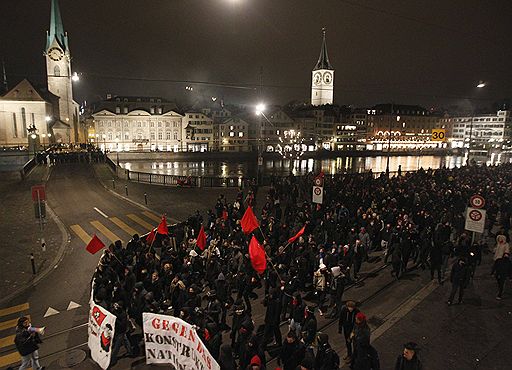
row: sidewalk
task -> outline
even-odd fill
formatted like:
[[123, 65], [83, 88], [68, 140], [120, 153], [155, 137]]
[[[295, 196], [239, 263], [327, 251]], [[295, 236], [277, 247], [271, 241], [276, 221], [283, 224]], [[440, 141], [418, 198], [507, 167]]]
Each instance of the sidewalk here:
[[510, 369], [510, 334], [512, 330], [512, 293], [509, 281], [502, 301], [496, 301], [497, 286], [495, 278], [490, 275], [492, 264], [492, 255], [484, 255], [482, 265], [477, 267], [474, 280], [465, 291], [463, 304], [450, 306], [446, 304], [452, 285], [448, 282], [436, 289], [406, 315], [373, 342], [381, 356], [381, 369], [392, 369], [397, 357], [401, 353], [403, 344], [409, 341], [417, 342], [421, 348], [420, 357], [424, 365], [424, 370], [460, 370], [473, 369], [500, 370]]
[[[47, 207], [43, 233], [41, 234], [39, 222], [36, 218], [33, 202], [31, 196], [31, 187], [40, 184], [44, 184], [49, 175], [49, 168], [45, 166], [37, 166], [24, 181], [6, 181], [0, 182], [0, 217], [0, 232], [3, 236], [0, 251], [0, 260], [2, 264], [0, 275], [0, 290], [2, 294], [1, 303], [11, 299], [15, 294], [28, 287], [48, 272], [58, 254], [63, 242], [62, 233], [51, 215], [51, 210]], [[34, 253], [36, 269], [36, 275], [33, 275], [31, 266], [30, 253]], [[41, 250], [41, 235], [46, 240], [46, 253]]]
[[[219, 195], [223, 193], [229, 202], [233, 202], [238, 192], [238, 188], [187, 188], [155, 185], [132, 182], [117, 178], [115, 176], [106, 164], [94, 164], [94, 169], [97, 177], [106, 188], [122, 197], [147, 207], [160, 214], [166, 213], [168, 220], [173, 222], [186, 220], [190, 216], [198, 210], [203, 213], [210, 209], [213, 210], [216, 202]], [[259, 203], [262, 203], [261, 198], [265, 196], [266, 190], [261, 188], [259, 194]], [[145, 203], [144, 193], [147, 195], [147, 206]], [[126, 187], [128, 191], [128, 197], [126, 194]], [[115, 179], [115, 189], [114, 186], [113, 179]]]

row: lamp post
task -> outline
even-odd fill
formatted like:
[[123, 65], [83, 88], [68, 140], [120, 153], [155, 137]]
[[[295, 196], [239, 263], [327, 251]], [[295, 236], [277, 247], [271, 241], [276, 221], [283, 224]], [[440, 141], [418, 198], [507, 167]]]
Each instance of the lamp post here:
[[32, 139], [34, 157], [36, 157], [36, 147], [37, 129], [33, 123], [32, 125], [27, 128], [28, 133], [30, 134], [30, 138]]
[[119, 166], [119, 139], [117, 138], [115, 139], [116, 143], [116, 152], [117, 166]]
[[[389, 170], [390, 158], [390, 148], [392, 135], [391, 134], [392, 129], [393, 117], [394, 104], [392, 102], [391, 107], [391, 116], [389, 122], [388, 141], [386, 169], [386, 176], [389, 176], [390, 168]], [[400, 119], [400, 116], [397, 116], [397, 123]]]
[[104, 143], [104, 154], [106, 154], [106, 136], [104, 133], [102, 136]]
[[262, 156], [263, 150], [262, 146], [263, 146], [262, 140], [263, 138], [262, 121], [261, 117], [263, 116], [268, 120], [264, 114], [264, 111], [266, 108], [264, 104], [261, 103], [256, 106], [256, 113], [259, 117], [259, 130], [258, 151], [258, 184], [260, 184], [262, 179], [262, 174], [261, 167], [263, 164], [263, 160]]

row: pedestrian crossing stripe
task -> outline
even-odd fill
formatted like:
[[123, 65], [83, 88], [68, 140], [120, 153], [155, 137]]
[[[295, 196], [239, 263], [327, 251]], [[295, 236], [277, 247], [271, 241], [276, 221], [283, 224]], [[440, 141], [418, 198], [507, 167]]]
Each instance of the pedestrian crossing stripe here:
[[71, 230], [75, 232], [76, 235], [86, 244], [88, 244], [90, 241], [92, 237], [87, 234], [80, 225], [72, 225], [71, 227], [70, 225]]
[[14, 352], [3, 356], [0, 356], [0, 368], [6, 367], [13, 364], [17, 363], [21, 361], [21, 357], [19, 353], [18, 352]]
[[7, 337], [0, 338], [0, 348], [3, 348], [8, 347], [14, 344], [15, 335], [11, 335], [9, 336], [5, 336]]
[[116, 217], [111, 217], [110, 220], [120, 228], [124, 231], [131, 236], [132, 236], [135, 234], [139, 234], [136, 230], [132, 228], [124, 222], [118, 218]]
[[112, 232], [105, 226], [100, 222], [98, 221], [90, 221], [91, 224], [112, 242], [114, 242], [118, 240], [122, 239]]
[[128, 217], [140, 225], [144, 227], [148, 230], [152, 230], [154, 227], [154, 226], [145, 221], [136, 215], [134, 214], [128, 214], [127, 217]]
[[159, 223], [161, 221], [161, 217], [158, 216], [151, 212], [147, 211], [143, 211], [142, 213], [146, 216], [154, 221]]
[[12, 314], [28, 310], [29, 308], [29, 303], [25, 303], [18, 305], [2, 309], [0, 309], [0, 317], [6, 316]]

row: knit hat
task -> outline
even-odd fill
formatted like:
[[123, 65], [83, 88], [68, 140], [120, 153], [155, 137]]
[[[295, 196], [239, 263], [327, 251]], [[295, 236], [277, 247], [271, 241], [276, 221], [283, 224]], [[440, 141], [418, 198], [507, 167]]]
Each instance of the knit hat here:
[[255, 355], [251, 358], [250, 365], [256, 365], [261, 366], [261, 360], [258, 355]]
[[363, 322], [367, 319], [365, 314], [361, 312], [360, 312], [356, 314], [356, 320], [360, 321], [364, 321]]

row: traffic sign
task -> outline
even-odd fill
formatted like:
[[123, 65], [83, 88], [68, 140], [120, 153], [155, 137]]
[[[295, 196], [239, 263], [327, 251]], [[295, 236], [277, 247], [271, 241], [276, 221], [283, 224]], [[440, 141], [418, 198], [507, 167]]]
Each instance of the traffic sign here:
[[446, 130], [444, 129], [432, 129], [431, 136], [431, 140], [434, 141], [438, 141], [445, 142], [446, 140]]
[[313, 186], [313, 191], [312, 200], [314, 203], [321, 204], [323, 203], [323, 187], [319, 186]]
[[472, 208], [474, 207], [468, 207], [466, 213], [465, 230], [471, 231], [479, 233], [483, 233], [484, 231], [485, 225], [486, 211], [482, 209]]
[[35, 202], [41, 201], [45, 201], [46, 200], [45, 187], [44, 185], [36, 185], [31, 187], [32, 200]]
[[484, 207], [485, 205], [485, 200], [482, 196], [478, 195], [473, 195], [470, 199], [470, 201], [471, 207], [480, 209]]
[[319, 175], [320, 176], [315, 177], [314, 181], [314, 185], [319, 187], [323, 187], [323, 177]]

